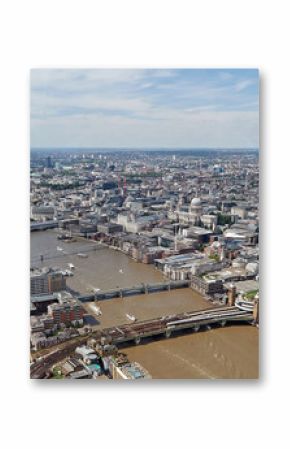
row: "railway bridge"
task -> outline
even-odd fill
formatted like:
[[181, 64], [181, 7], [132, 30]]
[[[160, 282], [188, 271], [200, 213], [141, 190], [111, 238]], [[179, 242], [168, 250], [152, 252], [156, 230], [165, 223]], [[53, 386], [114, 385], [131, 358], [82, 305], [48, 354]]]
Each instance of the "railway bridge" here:
[[58, 221], [52, 220], [48, 221], [42, 222], [31, 222], [30, 227], [30, 231], [38, 231], [50, 229], [57, 228], [58, 226]]
[[127, 342], [132, 342], [138, 345], [143, 338], [155, 336], [159, 335], [168, 338], [174, 333], [188, 329], [197, 332], [202, 329], [209, 330], [212, 325], [219, 325], [223, 327], [228, 323], [239, 323], [237, 322], [253, 323], [254, 320], [252, 312], [245, 311], [238, 308], [225, 306], [226, 307], [217, 307], [213, 309], [209, 309], [166, 316], [159, 318], [124, 325], [102, 330], [99, 337], [104, 341], [115, 344]]

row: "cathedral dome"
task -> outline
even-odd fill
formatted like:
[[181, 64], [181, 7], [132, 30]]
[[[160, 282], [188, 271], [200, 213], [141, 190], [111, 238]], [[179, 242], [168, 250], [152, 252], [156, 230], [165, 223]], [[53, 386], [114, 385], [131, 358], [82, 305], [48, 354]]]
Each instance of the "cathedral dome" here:
[[201, 206], [201, 202], [200, 198], [193, 198], [191, 202], [191, 208], [192, 206], [197, 207]]

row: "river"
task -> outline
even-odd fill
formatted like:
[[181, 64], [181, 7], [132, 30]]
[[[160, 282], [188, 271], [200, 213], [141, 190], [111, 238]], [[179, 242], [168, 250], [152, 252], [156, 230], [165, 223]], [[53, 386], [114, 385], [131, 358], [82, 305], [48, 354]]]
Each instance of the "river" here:
[[[161, 340], [153, 340], [146, 344], [122, 349], [131, 359], [137, 361], [149, 371], [153, 378], [166, 379], [190, 379], [194, 378], [207, 379], [253, 379], [259, 376], [259, 346], [258, 329], [252, 326], [241, 325], [222, 328], [217, 328], [204, 332], [192, 333]], [[136, 263], [124, 254], [108, 248], [104, 248], [93, 242], [82, 240], [72, 243], [65, 243], [57, 240], [55, 231], [42, 231], [31, 233], [31, 265], [36, 266], [56, 266], [62, 269], [68, 268], [68, 263], [72, 263], [75, 267], [75, 273], [73, 277], [67, 278], [67, 285], [72, 289], [83, 294], [90, 292], [95, 288], [106, 289], [136, 285], [142, 283], [159, 282], [164, 279], [161, 273], [155, 270], [153, 266]], [[126, 313], [132, 314], [139, 320], [148, 319], [174, 313], [204, 309], [212, 306], [197, 293], [189, 289], [182, 289], [145, 295], [132, 296], [122, 299], [118, 298], [98, 302], [102, 312], [102, 316], [95, 316], [95, 324], [100, 328], [123, 324], [127, 322]], [[87, 304], [86, 309], [90, 314], [94, 315], [93, 305]], [[81, 258], [76, 255], [80, 252], [87, 254], [88, 258]], [[40, 253], [45, 260], [40, 260]], [[60, 252], [57, 247], [64, 250]]]

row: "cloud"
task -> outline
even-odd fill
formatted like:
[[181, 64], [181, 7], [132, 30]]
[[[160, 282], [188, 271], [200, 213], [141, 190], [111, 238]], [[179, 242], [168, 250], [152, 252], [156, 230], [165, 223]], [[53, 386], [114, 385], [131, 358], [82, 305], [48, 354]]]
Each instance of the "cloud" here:
[[81, 69], [76, 70], [34, 70], [31, 74], [31, 145], [39, 147], [60, 146], [182, 146], [186, 147], [203, 146], [231, 146], [240, 147], [246, 145], [254, 147], [258, 145], [258, 82], [257, 71], [251, 78], [251, 72], [214, 70], [123, 69]]
[[241, 80], [243, 81], [239, 81], [235, 86], [236, 91], [240, 92], [246, 89], [250, 86], [253, 85], [253, 80]]
[[224, 71], [220, 71], [219, 76], [219, 78], [223, 81], [228, 81], [233, 79], [233, 75], [231, 73]]
[[172, 111], [164, 117], [159, 113], [152, 118], [139, 119], [117, 115], [107, 116], [103, 114], [84, 115], [80, 114], [72, 117], [55, 117], [48, 121], [42, 120], [35, 120], [31, 137], [36, 147], [38, 142], [42, 141], [44, 136], [48, 146], [70, 146], [137, 147], [173, 147], [177, 146], [184, 147], [204, 147], [208, 146], [227, 147], [258, 147], [258, 112], [225, 112], [203, 111], [191, 114]]

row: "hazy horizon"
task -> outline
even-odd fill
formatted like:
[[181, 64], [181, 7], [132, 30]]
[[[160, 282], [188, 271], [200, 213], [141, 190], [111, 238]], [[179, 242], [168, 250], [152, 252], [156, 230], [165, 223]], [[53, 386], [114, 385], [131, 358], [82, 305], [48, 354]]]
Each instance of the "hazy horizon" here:
[[76, 147], [69, 146], [65, 147], [30, 147], [30, 151], [63, 151], [61, 150], [68, 151], [112, 151], [110, 150], [119, 151], [134, 151], [132, 150], [141, 151], [176, 151], [174, 152], [183, 151], [228, 151], [226, 152], [235, 151], [259, 151], [259, 147], [238, 147], [234, 148], [208, 147], [146, 147], [86, 147]]

